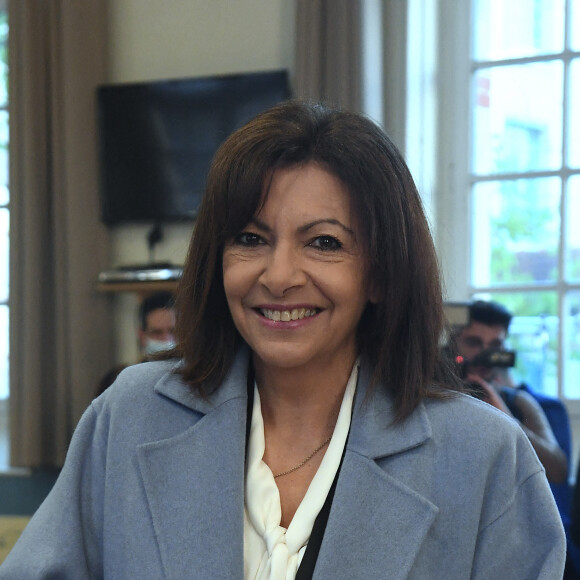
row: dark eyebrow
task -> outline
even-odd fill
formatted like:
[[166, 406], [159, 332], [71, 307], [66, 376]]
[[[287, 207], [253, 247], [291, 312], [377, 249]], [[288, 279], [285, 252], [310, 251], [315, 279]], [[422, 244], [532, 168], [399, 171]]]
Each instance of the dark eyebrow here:
[[[321, 219], [310, 222], [298, 228], [299, 233], [303, 233], [316, 226], [322, 224], [329, 224], [336, 225], [343, 229], [345, 232], [354, 237], [354, 231], [349, 228], [338, 220], [330, 218], [326, 219]], [[256, 226], [264, 231], [269, 232], [271, 231], [271, 228], [262, 221], [255, 217], [250, 221]]]
[[316, 226], [322, 224], [329, 224], [336, 225], [342, 228], [345, 232], [354, 237], [354, 232], [340, 221], [335, 219], [327, 218], [329, 219], [320, 219], [306, 224], [300, 227], [298, 231], [303, 233]]
[[260, 229], [267, 232], [271, 232], [271, 228], [265, 224], [266, 223], [262, 221], [255, 217], [254, 217], [250, 220], [250, 224], [253, 224]]

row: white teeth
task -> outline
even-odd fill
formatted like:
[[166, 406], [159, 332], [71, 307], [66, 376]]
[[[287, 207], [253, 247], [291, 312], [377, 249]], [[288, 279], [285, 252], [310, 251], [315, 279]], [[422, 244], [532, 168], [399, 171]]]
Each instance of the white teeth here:
[[300, 309], [286, 310], [279, 310], [261, 309], [261, 313], [267, 318], [276, 322], [287, 322], [293, 320], [299, 320], [306, 317], [310, 317], [316, 314], [316, 309], [312, 309], [298, 308]]

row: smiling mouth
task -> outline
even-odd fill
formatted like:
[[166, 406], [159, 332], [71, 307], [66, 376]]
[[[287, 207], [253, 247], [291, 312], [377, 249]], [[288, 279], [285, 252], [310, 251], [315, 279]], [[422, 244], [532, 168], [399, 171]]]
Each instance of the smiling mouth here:
[[298, 309], [285, 310], [257, 309], [267, 319], [277, 322], [288, 322], [311, 317], [317, 314], [321, 310], [314, 308], [310, 309], [304, 308], [296, 308]]

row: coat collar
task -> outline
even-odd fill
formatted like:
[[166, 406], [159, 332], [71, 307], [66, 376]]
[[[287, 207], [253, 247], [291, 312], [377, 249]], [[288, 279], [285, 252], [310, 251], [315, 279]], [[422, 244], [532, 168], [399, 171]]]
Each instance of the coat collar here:
[[372, 459], [377, 459], [409, 450], [420, 445], [432, 436], [431, 426], [424, 405], [420, 404], [413, 414], [403, 422], [397, 423], [395, 419], [394, 404], [392, 397], [382, 384], [371, 388], [370, 366], [363, 361], [359, 373], [359, 378], [350, 434], [347, 449]]
[[[174, 374], [169, 375], [156, 386], [157, 392], [203, 415], [192, 427], [171, 439], [145, 444], [138, 448], [138, 460], [167, 578], [185, 578], [194, 570], [199, 577], [240, 577], [243, 569], [243, 515], [245, 436], [247, 407], [246, 381], [249, 357], [248, 351], [240, 351], [223, 385], [205, 400], [193, 395]], [[426, 411], [422, 405], [404, 423], [394, 424], [392, 399], [379, 387], [367, 396], [369, 380], [368, 368], [362, 364], [349, 440], [315, 573], [315, 578], [358, 577], [377, 577], [377, 573], [390, 578], [405, 578], [437, 512], [437, 507], [377, 466], [376, 460], [407, 451], [420, 445], [431, 437], [431, 428]]]
[[162, 376], [154, 388], [156, 392], [182, 405], [205, 415], [211, 412], [227, 401], [238, 398], [247, 399], [247, 376], [250, 359], [249, 349], [243, 346], [237, 352], [232, 365], [224, 381], [218, 389], [204, 397], [192, 392], [189, 388], [185, 386], [179, 375], [175, 372], [180, 368], [181, 362], [174, 364], [169, 372]]
[[[396, 423], [393, 400], [382, 384], [371, 389], [370, 366], [363, 360], [360, 368], [351, 431], [348, 444], [349, 449], [373, 459], [377, 459], [416, 447], [431, 437], [431, 426], [424, 405], [420, 404], [413, 414], [402, 423]], [[225, 403], [234, 399], [242, 399], [247, 402], [247, 378], [250, 355], [248, 347], [242, 347], [236, 355], [231, 368], [221, 387], [204, 398], [195, 394], [185, 387], [179, 376], [173, 372], [166, 374], [155, 387], [155, 391], [187, 407], [204, 415], [210, 413]]]

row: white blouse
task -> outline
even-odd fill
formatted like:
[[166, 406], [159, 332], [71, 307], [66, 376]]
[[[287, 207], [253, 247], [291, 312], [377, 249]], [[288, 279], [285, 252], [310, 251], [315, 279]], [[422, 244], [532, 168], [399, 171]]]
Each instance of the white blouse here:
[[313, 528], [314, 522], [324, 503], [339, 467], [349, 430], [358, 372], [358, 361], [354, 366], [346, 388], [333, 435], [322, 461], [304, 497], [287, 529], [281, 526], [281, 505], [279, 493], [272, 472], [262, 459], [265, 451], [264, 428], [258, 389], [254, 386], [254, 398], [251, 427], [249, 438], [245, 490], [244, 531], [244, 578], [254, 580], [294, 580]]

